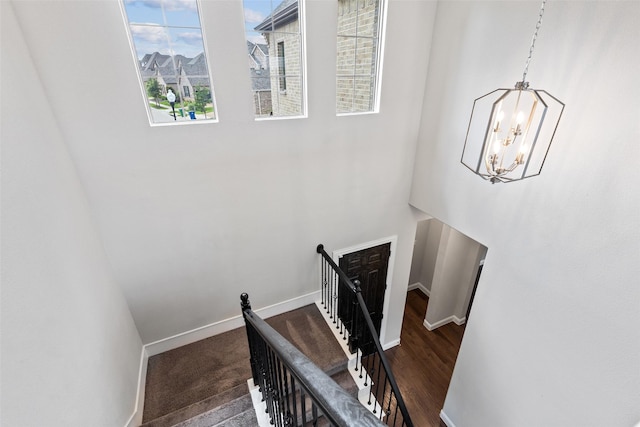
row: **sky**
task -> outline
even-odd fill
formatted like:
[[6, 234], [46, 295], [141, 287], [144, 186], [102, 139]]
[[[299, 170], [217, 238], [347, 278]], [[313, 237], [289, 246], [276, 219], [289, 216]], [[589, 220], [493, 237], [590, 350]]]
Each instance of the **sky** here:
[[[159, 52], [165, 54], [179, 54], [189, 57], [194, 57], [204, 51], [197, 1], [193, 0], [124, 0], [124, 4], [137, 56], [140, 60], [147, 53]], [[243, 3], [244, 9], [246, 39], [259, 43], [265, 43], [264, 38], [252, 29], [263, 21], [272, 11], [276, 7], [280, 4], [281, 0], [245, 0]]]

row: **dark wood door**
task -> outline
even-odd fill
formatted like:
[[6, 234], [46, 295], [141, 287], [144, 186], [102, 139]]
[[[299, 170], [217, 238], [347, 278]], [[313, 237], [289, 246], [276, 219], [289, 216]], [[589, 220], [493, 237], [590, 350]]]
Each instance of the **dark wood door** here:
[[358, 279], [361, 283], [362, 295], [378, 335], [380, 334], [386, 285], [386, 281], [390, 251], [390, 242], [382, 245], [347, 254], [340, 258], [339, 266], [347, 275], [352, 281]]

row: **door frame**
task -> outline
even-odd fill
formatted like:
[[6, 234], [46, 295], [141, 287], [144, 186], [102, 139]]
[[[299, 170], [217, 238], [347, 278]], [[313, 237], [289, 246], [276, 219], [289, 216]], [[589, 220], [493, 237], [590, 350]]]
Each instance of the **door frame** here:
[[380, 329], [380, 341], [384, 349], [390, 348], [400, 343], [392, 343], [386, 344], [386, 331], [390, 299], [388, 290], [392, 289], [392, 280], [396, 254], [397, 242], [397, 234], [379, 239], [332, 251], [332, 259], [338, 266], [340, 258], [347, 254], [360, 251], [385, 244], [390, 243], [390, 255], [388, 261], [386, 282], [387, 286], [384, 297], [383, 310], [383, 316]]

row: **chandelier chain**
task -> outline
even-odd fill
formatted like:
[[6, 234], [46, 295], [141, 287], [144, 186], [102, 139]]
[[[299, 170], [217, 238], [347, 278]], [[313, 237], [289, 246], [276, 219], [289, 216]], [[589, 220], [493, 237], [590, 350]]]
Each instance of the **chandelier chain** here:
[[538, 34], [539, 28], [541, 27], [542, 19], [544, 12], [545, 5], [547, 0], [543, 0], [540, 8], [538, 20], [536, 25], [534, 34], [533, 35], [531, 44], [523, 73], [523, 77], [522, 80], [523, 84], [526, 84], [526, 76], [528, 72], [529, 65], [531, 61], [536, 41]]

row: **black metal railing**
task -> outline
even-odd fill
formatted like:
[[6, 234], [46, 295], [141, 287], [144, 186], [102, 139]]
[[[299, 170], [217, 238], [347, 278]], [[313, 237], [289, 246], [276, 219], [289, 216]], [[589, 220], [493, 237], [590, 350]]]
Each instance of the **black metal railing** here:
[[328, 425], [338, 427], [377, 427], [385, 425], [358, 401], [334, 381], [311, 361], [255, 313], [251, 309], [247, 293], [242, 293], [241, 304], [249, 344], [250, 360], [254, 384], [259, 387], [270, 423], [278, 427]]
[[322, 304], [334, 325], [348, 345], [352, 353], [356, 353], [356, 363], [354, 368], [366, 386], [370, 385], [369, 397], [367, 403], [375, 406], [373, 411], [383, 423], [392, 426], [413, 426], [412, 422], [396, 381], [381, 344], [376, 330], [363, 297], [358, 279], [353, 281], [347, 276], [324, 250], [324, 246], [321, 244], [317, 246], [317, 251], [321, 256], [321, 282]]

